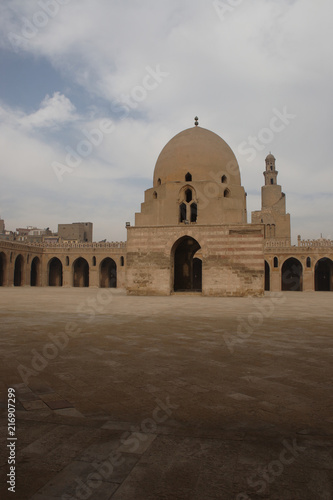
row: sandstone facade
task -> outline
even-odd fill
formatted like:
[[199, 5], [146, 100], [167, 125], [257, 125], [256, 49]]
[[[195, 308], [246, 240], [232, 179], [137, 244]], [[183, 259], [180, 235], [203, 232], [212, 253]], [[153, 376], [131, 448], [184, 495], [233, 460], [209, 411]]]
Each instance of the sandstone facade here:
[[329, 240], [304, 241], [299, 237], [297, 247], [290, 244], [290, 214], [286, 214], [286, 197], [277, 181], [276, 159], [270, 154], [266, 157], [265, 184], [262, 188], [262, 209], [252, 213], [251, 223], [247, 223], [246, 194], [242, 186], [237, 159], [228, 145], [217, 135], [196, 125], [176, 135], [163, 149], [157, 161], [154, 172], [153, 187], [146, 190], [140, 212], [135, 215], [135, 225], [127, 228], [127, 242], [97, 243], [26, 244], [0, 240], [0, 286], [118, 287], [127, 289], [128, 294], [145, 295], [168, 295], [172, 293], [201, 293], [207, 296], [232, 296], [261, 295], [266, 291], [292, 290], [296, 291], [333, 290], [333, 242]]

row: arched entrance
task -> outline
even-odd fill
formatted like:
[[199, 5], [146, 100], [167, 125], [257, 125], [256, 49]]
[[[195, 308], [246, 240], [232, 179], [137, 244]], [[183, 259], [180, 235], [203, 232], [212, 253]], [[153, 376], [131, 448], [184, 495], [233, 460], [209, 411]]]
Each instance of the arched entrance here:
[[270, 267], [267, 261], [265, 261], [265, 291], [270, 291]]
[[332, 291], [333, 289], [332, 285], [333, 269], [333, 263], [331, 259], [327, 258], [322, 258], [316, 263], [315, 270], [315, 291]]
[[174, 244], [172, 252], [174, 265], [173, 267], [174, 277], [173, 284], [174, 282], [174, 291], [195, 291], [202, 292], [202, 263], [201, 259], [195, 257], [195, 255], [201, 247], [197, 241], [191, 237], [186, 236], [181, 238]]
[[14, 286], [21, 286], [23, 285], [24, 277], [24, 260], [22, 255], [18, 255], [16, 258], [14, 268]]
[[6, 275], [6, 265], [7, 261], [6, 256], [3, 252], [0, 252], [0, 286], [4, 286], [5, 285]]
[[87, 261], [83, 258], [81, 257], [77, 259], [76, 259], [73, 265], [73, 286], [76, 287], [89, 287], [89, 265]]
[[49, 286], [62, 286], [63, 280], [62, 276], [63, 274], [63, 270], [61, 261], [57, 258], [55, 257], [50, 260], [48, 265], [49, 271]]
[[303, 285], [303, 268], [301, 263], [298, 259], [294, 258], [288, 258], [284, 263], [282, 267], [281, 276], [281, 291], [302, 291]]
[[35, 257], [32, 261], [31, 265], [30, 280], [30, 286], [39, 286], [40, 282], [40, 259], [37, 257]]
[[103, 288], [116, 288], [117, 286], [117, 266], [114, 260], [110, 258], [106, 258], [101, 262], [100, 269], [100, 287]]

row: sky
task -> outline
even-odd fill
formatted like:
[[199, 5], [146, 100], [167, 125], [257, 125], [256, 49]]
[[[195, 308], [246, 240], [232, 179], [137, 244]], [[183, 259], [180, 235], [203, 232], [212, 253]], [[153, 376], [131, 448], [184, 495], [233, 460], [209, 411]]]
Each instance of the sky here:
[[279, 182], [286, 194], [287, 210], [291, 215], [293, 244], [299, 234], [305, 239], [322, 237], [333, 239], [332, 95], [333, 66], [331, 62], [333, 3], [326, 0], [150, 0], [0, 0], [0, 214], [9, 230], [29, 226], [56, 230], [59, 223], [94, 222], [94, 241], [126, 241], [125, 222], [134, 223], [134, 217], [144, 199], [144, 190], [152, 187], [153, 172], [157, 157], [167, 142], [178, 133], [194, 125], [194, 116], [199, 116], [199, 125], [220, 135], [232, 148], [240, 166], [242, 183], [247, 193], [247, 213], [260, 209], [265, 158], [271, 151], [275, 156]]

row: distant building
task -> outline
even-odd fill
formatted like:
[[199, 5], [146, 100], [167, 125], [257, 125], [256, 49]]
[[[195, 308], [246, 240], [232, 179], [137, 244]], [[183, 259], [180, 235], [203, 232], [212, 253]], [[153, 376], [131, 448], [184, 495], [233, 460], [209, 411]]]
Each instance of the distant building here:
[[93, 224], [90, 222], [77, 222], [79, 223], [65, 224], [58, 224], [58, 235], [59, 239], [65, 242], [70, 242], [74, 243], [77, 242], [87, 243], [91, 243], [93, 239]]
[[53, 235], [52, 230], [51, 232], [49, 228], [44, 229], [40, 229], [36, 227], [30, 226], [26, 227], [28, 228], [16, 228], [16, 232], [15, 239], [16, 241], [23, 242], [33, 243], [34, 242], [38, 243], [39, 242], [43, 242], [45, 237]]

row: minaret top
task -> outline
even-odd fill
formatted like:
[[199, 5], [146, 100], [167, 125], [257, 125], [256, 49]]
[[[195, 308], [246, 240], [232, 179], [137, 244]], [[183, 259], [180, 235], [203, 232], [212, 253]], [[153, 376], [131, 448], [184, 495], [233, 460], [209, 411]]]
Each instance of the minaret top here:
[[195, 126], [198, 126], [199, 124], [199, 120], [198, 122], [199, 118], [196, 116], [194, 120], [195, 120]]
[[273, 156], [271, 152], [266, 158], [265, 160], [266, 164], [266, 170], [264, 173], [265, 181], [265, 185], [276, 185], [277, 183], [277, 176], [278, 172], [276, 170], [276, 160], [274, 156]]

